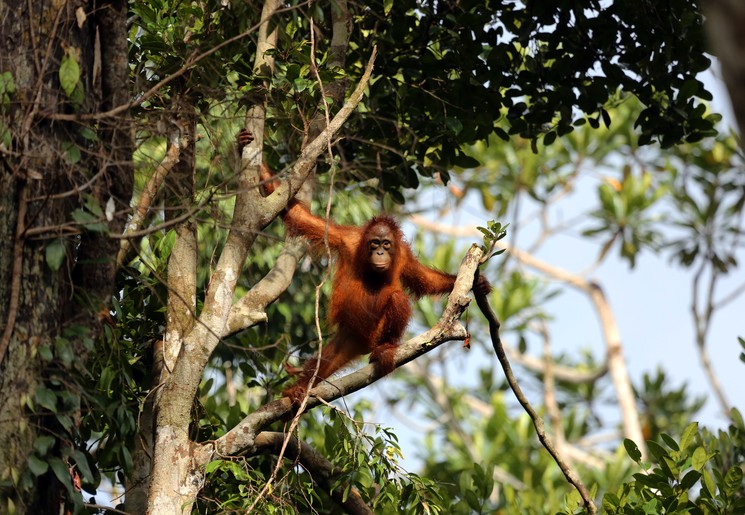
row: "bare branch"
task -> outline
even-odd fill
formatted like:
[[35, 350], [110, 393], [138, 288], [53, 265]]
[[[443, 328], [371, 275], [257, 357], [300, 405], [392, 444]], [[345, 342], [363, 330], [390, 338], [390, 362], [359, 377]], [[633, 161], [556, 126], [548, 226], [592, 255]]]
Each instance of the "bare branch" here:
[[289, 286], [292, 280], [297, 264], [304, 254], [307, 247], [307, 242], [299, 238], [288, 238], [271, 271], [251, 288], [249, 292], [236, 302], [231, 310], [226, 327], [226, 335], [232, 334], [267, 320], [265, 309], [279, 297]]
[[476, 294], [475, 298], [480, 309], [489, 322], [489, 328], [494, 350], [505, 374], [508, 383], [518, 401], [531, 418], [538, 437], [543, 447], [547, 450], [561, 470], [568, 482], [573, 485], [581, 497], [585, 507], [591, 515], [597, 514], [597, 509], [589, 492], [576, 473], [563, 458], [554, 446], [551, 439], [545, 430], [544, 421], [537, 413], [525, 396], [513, 373], [499, 336], [499, 323], [488, 302], [486, 295]]
[[179, 133], [175, 132], [171, 136], [170, 143], [164, 158], [158, 165], [141, 193], [133, 214], [132, 218], [126, 227], [120, 245], [120, 249], [117, 256], [117, 267], [121, 267], [124, 262], [131, 247], [130, 234], [139, 230], [152, 203], [163, 182], [180, 158], [180, 153], [182, 146]]

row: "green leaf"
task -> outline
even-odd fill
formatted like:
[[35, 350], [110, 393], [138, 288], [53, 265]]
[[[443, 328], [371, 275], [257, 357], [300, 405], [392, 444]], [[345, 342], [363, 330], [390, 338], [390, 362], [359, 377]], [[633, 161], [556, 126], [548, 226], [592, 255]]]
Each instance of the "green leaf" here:
[[679, 449], [677, 442], [670, 436], [664, 433], [661, 433], [661, 437], [665, 442], [668, 446], [668, 447], [674, 451], [678, 451]]
[[84, 138], [89, 141], [96, 142], [99, 140], [97, 132], [90, 127], [84, 126], [79, 129], [79, 134]]
[[76, 356], [71, 343], [67, 338], [58, 337], [55, 341], [55, 350], [56, 354], [60, 359], [65, 366], [68, 367], [72, 364]]
[[665, 448], [656, 442], [651, 440], [646, 443], [651, 453], [658, 461], [663, 459], [664, 457], [668, 457], [668, 454]]
[[68, 492], [72, 492], [72, 485], [70, 472], [68, 467], [60, 458], [54, 457], [48, 462], [58, 480], [67, 488]]
[[205, 470], [205, 475], [209, 475], [210, 474], [216, 470], [223, 464], [223, 460], [214, 460], [206, 465]]
[[693, 422], [687, 426], [683, 432], [679, 445], [680, 449], [685, 450], [693, 443], [694, 439], [698, 433], [698, 422]]
[[475, 493], [471, 489], [467, 489], [464, 493], [465, 500], [470, 508], [475, 512], [480, 513], [481, 509], [480, 503]]
[[475, 168], [480, 166], [480, 162], [476, 159], [472, 157], [467, 155], [461, 154], [455, 158], [453, 164], [462, 168], [467, 169]]
[[697, 447], [694, 452], [692, 458], [692, 465], [691, 465], [694, 470], [701, 471], [708, 460], [707, 453], [703, 447]]
[[445, 120], [445, 124], [448, 129], [457, 136], [463, 129], [463, 125], [461, 121], [457, 118], [453, 117], [446, 117]]
[[66, 252], [65, 241], [59, 238], [53, 240], [45, 246], [45, 257], [47, 265], [55, 272], [59, 270], [66, 257]]
[[52, 351], [50, 345], [46, 344], [42, 344], [38, 349], [39, 356], [46, 362], [50, 362], [55, 358]]
[[724, 486], [723, 490], [726, 495], [731, 496], [740, 490], [742, 483], [743, 477], [743, 473], [742, 469], [740, 465], [735, 465], [730, 468], [725, 476], [724, 481]]
[[703, 479], [702, 483], [704, 488], [710, 495], [710, 497], [714, 497], [716, 494], [716, 485], [711, 475], [708, 471], [704, 470], [703, 473]]
[[36, 404], [40, 405], [45, 408], [53, 412], [56, 412], [56, 405], [57, 397], [54, 392], [42, 385], [37, 388], [35, 394], [35, 398]]
[[77, 61], [72, 52], [68, 51], [62, 59], [59, 72], [60, 85], [69, 98], [72, 96], [77, 86], [80, 79], [80, 69]]
[[83, 481], [87, 483], [91, 483], [94, 481], [95, 477], [89, 465], [88, 460], [86, 454], [79, 450], [73, 450], [72, 457], [80, 474]]
[[606, 128], [610, 128], [611, 123], [611, 119], [609, 113], [603, 108], [601, 108], [601, 115]]
[[102, 223], [100, 218], [87, 211], [82, 209], [78, 209], [72, 212], [72, 216], [73, 220], [82, 225], [87, 230], [94, 232], [108, 232], [108, 226], [104, 223]]
[[741, 430], [745, 430], [745, 423], [740, 412], [736, 408], [732, 408], [730, 412], [730, 416], [732, 420], [736, 427]]
[[65, 141], [67, 142], [63, 142], [61, 146], [64, 153], [64, 158], [66, 163], [71, 164], [77, 164], [81, 159], [81, 152], [79, 147], [75, 143], [70, 141]]
[[701, 477], [701, 473], [695, 470], [691, 470], [684, 476], [680, 482], [680, 484], [683, 488], [687, 490], [693, 487], [698, 481]]
[[610, 492], [608, 492], [603, 496], [602, 505], [604, 511], [608, 512], [615, 509], [619, 507], [620, 503], [618, 496]]
[[45, 456], [51, 447], [54, 445], [55, 441], [54, 437], [46, 435], [44, 435], [36, 438], [33, 445], [34, 450], [41, 456]]
[[29, 469], [34, 476], [38, 477], [47, 472], [48, 468], [48, 464], [32, 453], [28, 457], [27, 461]]
[[557, 133], [555, 131], [551, 131], [547, 133], [546, 133], [544, 137], [543, 142], [545, 146], [549, 146], [553, 144], [555, 141], [557, 137]]
[[635, 462], [639, 463], [641, 459], [641, 453], [637, 445], [631, 439], [625, 438], [623, 443], [627, 453]]

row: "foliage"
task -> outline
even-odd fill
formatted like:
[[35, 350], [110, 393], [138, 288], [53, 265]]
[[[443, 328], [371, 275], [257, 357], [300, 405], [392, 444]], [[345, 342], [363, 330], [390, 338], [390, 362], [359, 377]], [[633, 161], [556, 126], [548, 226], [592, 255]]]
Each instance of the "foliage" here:
[[[439, 494], [439, 486], [431, 479], [406, 472], [399, 464], [402, 454], [396, 436], [387, 428], [376, 425], [363, 430], [363, 426], [371, 426], [362, 420], [370, 416], [369, 407], [363, 403], [355, 405], [353, 417], [349, 417], [336, 409], [323, 409], [308, 415], [303, 421], [304, 440], [330, 459], [336, 470], [330, 485], [336, 488], [343, 484], [346, 496], [351, 488], [355, 489], [376, 513], [410, 513], [418, 511], [420, 507], [427, 506], [430, 513], [440, 513], [442, 504]], [[242, 511], [251, 506], [277, 464], [276, 457], [263, 456], [217, 460], [206, 467], [207, 486], [200, 497], [200, 510], [209, 512]], [[284, 478], [255, 509], [262, 513], [333, 512], [333, 504], [324, 488], [318, 488], [310, 472], [304, 470], [291, 460], [286, 459], [279, 467], [277, 477]]]
[[[653, 467], [640, 461], [640, 454], [634, 442], [626, 440], [625, 446], [630, 457], [642, 467], [643, 471], [634, 474], [634, 480], [621, 486], [616, 493], [607, 493], [603, 499], [603, 508], [610, 514], [674, 514], [739, 513], [745, 510], [745, 483], [743, 479], [743, 467], [745, 463], [745, 426], [739, 412], [734, 408], [731, 413], [732, 422], [726, 431], [720, 431], [717, 437], [705, 429], [699, 430], [697, 422], [692, 423], [687, 427], [678, 442], [667, 434], [661, 433], [662, 443], [649, 442], [649, 447], [657, 463]], [[699, 488], [698, 495], [694, 494], [695, 488]]]
[[[632, 122], [641, 131], [640, 145], [659, 140], [666, 148], [680, 141], [697, 141], [714, 133], [715, 116], [708, 113], [702, 101], [712, 98], [696, 75], [710, 66], [703, 47], [702, 18], [696, 1], [644, 2], [633, 8], [587, 0], [571, 4], [499, 1], [427, 2], [408, 0], [400, 2], [377, 1], [360, 6], [350, 5], [354, 30], [344, 70], [324, 67], [332, 52], [328, 41], [319, 38], [313, 48], [307, 40], [311, 19], [319, 33], [330, 33], [332, 17], [318, 5], [307, 9], [291, 2], [289, 15], [279, 17], [276, 69], [268, 86], [269, 161], [276, 166], [281, 153], [295, 153], [301, 134], [291, 127], [304, 127], [323, 103], [311, 63], [316, 58], [321, 79], [325, 84], [340, 78], [356, 82], [373, 45], [377, 47], [376, 80], [370, 85], [369, 100], [347, 127], [339, 150], [357, 180], [378, 179], [377, 191], [401, 202], [400, 187], [418, 187], [419, 175], [448, 177], [450, 166], [471, 167], [476, 162], [460, 148], [496, 135], [504, 139], [516, 134], [534, 141], [543, 134], [547, 145], [588, 122], [591, 127], [610, 126], [614, 116], [609, 108], [630, 94], [646, 106]], [[232, 4], [230, 9], [215, 4], [149, 3], [132, 4], [139, 23], [132, 27], [130, 61], [136, 64], [133, 77], [143, 91], [175, 72], [185, 70], [178, 82], [203, 112], [212, 104], [207, 99], [249, 103], [265, 91], [263, 76], [254, 74], [245, 64], [253, 62], [253, 46], [232, 39], [257, 23], [261, 4], [253, 2]], [[154, 114], [169, 108], [168, 101], [172, 86], [164, 86], [157, 97], [142, 105]], [[194, 56], [220, 45], [217, 51], [194, 60]]]

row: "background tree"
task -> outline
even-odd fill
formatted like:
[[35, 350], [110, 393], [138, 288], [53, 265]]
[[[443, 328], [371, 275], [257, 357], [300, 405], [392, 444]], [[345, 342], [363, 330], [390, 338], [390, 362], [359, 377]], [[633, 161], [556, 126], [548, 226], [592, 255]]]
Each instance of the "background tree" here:
[[[0, 6], [0, 55], [0, 152], [3, 161], [0, 176], [0, 233], [3, 243], [0, 255], [0, 360], [0, 435], [6, 443], [0, 453], [3, 512], [49, 513], [58, 511], [62, 498], [82, 504], [80, 491], [73, 488], [83, 475], [87, 485], [100, 478], [88, 449], [87, 435], [79, 430], [80, 408], [90, 394], [84, 388], [85, 362], [109, 321], [108, 310], [116, 271], [112, 259], [119, 242], [109, 234], [120, 235], [127, 218], [133, 180], [131, 123], [127, 109], [108, 112], [129, 102], [125, 3], [103, 1], [93, 12], [71, 3], [40, 2], [25, 5], [3, 2]], [[59, 490], [60, 479], [68, 490]]]
[[[599, 241], [595, 266], [617, 253], [633, 267], [641, 253], [667, 244], [682, 265], [696, 266], [694, 295], [721, 282], [737, 263], [743, 193], [735, 168], [742, 165], [730, 139], [713, 140], [717, 118], [702, 101], [711, 98], [696, 74], [708, 68], [699, 4], [686, 1], [620, 6], [589, 2], [524, 6], [510, 2], [407, 2], [304, 4], [262, 3], [139, 2], [116, 14], [117, 25], [102, 25], [110, 8], [54, 12], [52, 25], [31, 37], [3, 37], [4, 45], [27, 40], [29, 49], [3, 48], [1, 147], [8, 190], [5, 231], [17, 250], [3, 249], [3, 263], [37, 263], [33, 268], [3, 268], [0, 313], [7, 322], [2, 396], [15, 411], [3, 419], [20, 443], [2, 458], [8, 511], [35, 512], [33, 492], [48, 480], [48, 503], [84, 506], [80, 490], [95, 494], [103, 479], [127, 489], [123, 508], [130, 513], [234, 510], [281, 511], [436, 511], [455, 504], [464, 510], [572, 510], [578, 502], [535, 443], [524, 419], [509, 410], [491, 366], [481, 372], [482, 384], [467, 391], [436, 379], [445, 369], [433, 356], [418, 360], [401, 395], [387, 380], [386, 394], [443, 421], [447, 445], [433, 440], [421, 475], [403, 470], [396, 436], [384, 427], [367, 425], [375, 416], [367, 402], [314, 409], [301, 418], [297, 441], [278, 420], [289, 411], [288, 402], [271, 401], [287, 379], [281, 368], [289, 355], [326, 339], [315, 306], [323, 306], [325, 263], [302, 258], [302, 245], [290, 239], [277, 246], [278, 226], [266, 227], [315, 169], [317, 189], [303, 192], [340, 223], [359, 223], [382, 208], [406, 217], [424, 206], [410, 190], [424, 183], [465, 202], [478, 194], [490, 215], [511, 221], [511, 251], [485, 271], [501, 290], [493, 299], [517, 348], [512, 356], [525, 366], [522, 378], [540, 387], [553, 436], [598, 494], [629, 487], [613, 506], [629, 499], [632, 460], [608, 454], [627, 436], [632, 459], [666, 461], [658, 446], [645, 453], [645, 437], [681, 432], [699, 405], [659, 374], [632, 389], [619, 332], [600, 285], [587, 274], [570, 274], [535, 258], [532, 250], [559, 229]], [[555, 293], [524, 267], [533, 268], [584, 292], [595, 303], [607, 349], [600, 361], [590, 354], [554, 355], [544, 303]], [[43, 309], [33, 292], [48, 284], [61, 302], [70, 286], [61, 264], [120, 272], [113, 290], [103, 273], [86, 273], [76, 285], [82, 304], [63, 304], [82, 320], [32, 312], [19, 319], [17, 305]], [[594, 223], [554, 225], [552, 209], [587, 177], [598, 183]], [[456, 293], [440, 325], [429, 303], [420, 304], [423, 325], [435, 328], [406, 347], [401, 357], [414, 355], [422, 342], [465, 336], [455, 317], [464, 306]], [[727, 503], [711, 484], [737, 484], [738, 442], [733, 443], [728, 465], [696, 461], [700, 475], [714, 499]], [[71, 202], [51, 221], [23, 209], [25, 184], [48, 187], [64, 168], [69, 183], [24, 198]], [[261, 156], [286, 179], [274, 197], [262, 199], [257, 186]], [[657, 209], [665, 201], [677, 202], [683, 236], [665, 241]], [[36, 25], [28, 6], [3, 5], [3, 32]], [[696, 342], [703, 351], [717, 298], [708, 295], [696, 318]], [[540, 236], [522, 251], [524, 206], [531, 202]], [[334, 383], [345, 393], [369, 384], [374, 376], [367, 367]], [[464, 251], [448, 245], [433, 255], [431, 263], [454, 271]], [[49, 324], [33, 335], [56, 336], [36, 352], [18, 320]], [[585, 440], [616, 421], [621, 427], [608, 446], [587, 445]], [[101, 72], [102, 66], [122, 71], [128, 62], [131, 90], [127, 99], [112, 94], [128, 82]], [[257, 140], [236, 156], [233, 137], [241, 126], [252, 130]], [[68, 160], [30, 162], [49, 144]], [[596, 410], [605, 393], [621, 406], [616, 417]], [[126, 113], [136, 122], [134, 145], [113, 132], [128, 127]], [[133, 163], [135, 186], [131, 212], [115, 203], [127, 201]], [[615, 170], [626, 164], [622, 171], [601, 176], [584, 166], [600, 164]], [[632, 492], [645, 503], [656, 490], [640, 484]], [[124, 13], [130, 21], [127, 61], [122, 43]], [[90, 319], [110, 297], [110, 318]], [[675, 154], [647, 153], [644, 146], [673, 148]], [[703, 452], [719, 444], [702, 432]], [[32, 375], [17, 383], [5, 370]], [[49, 87], [52, 107], [37, 100]], [[328, 400], [339, 389], [317, 389]], [[541, 341], [542, 360], [529, 353]], [[730, 413], [726, 395], [719, 395], [722, 410]], [[121, 217], [131, 214], [123, 239]]]

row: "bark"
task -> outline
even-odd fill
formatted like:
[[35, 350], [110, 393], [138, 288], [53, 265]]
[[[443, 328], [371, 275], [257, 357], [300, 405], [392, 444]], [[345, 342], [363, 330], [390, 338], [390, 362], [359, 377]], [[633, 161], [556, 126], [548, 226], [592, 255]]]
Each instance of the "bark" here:
[[745, 23], [745, 5], [739, 0], [709, 0], [704, 3], [705, 12], [707, 17], [708, 33], [717, 56], [721, 64], [722, 75], [730, 96], [733, 110], [741, 137], [745, 128], [745, 61], [743, 57], [745, 50], [745, 36], [743, 32], [743, 27]]
[[[154, 449], [153, 434], [160, 394], [158, 386], [166, 381], [177, 360], [185, 336], [192, 330], [196, 317], [197, 244], [196, 224], [189, 216], [183, 221], [174, 226], [176, 236], [168, 263], [168, 290], [166, 326], [165, 336], [160, 345], [153, 349], [154, 354], [151, 387], [153, 391], [144, 406], [139, 430], [140, 438], [133, 452], [133, 469], [127, 481], [125, 508], [129, 513], [146, 513]], [[161, 179], [165, 182], [165, 221], [167, 225], [187, 214], [194, 202], [194, 174], [196, 165], [194, 147], [196, 139], [196, 116], [191, 103], [179, 96], [174, 107], [177, 129], [171, 136], [171, 144], [163, 165], [156, 170], [153, 178], [156, 183]], [[155, 192], [146, 192], [149, 198], [143, 199], [148, 205]], [[144, 203], [138, 203], [138, 212], [145, 210]]]
[[[127, 115], [88, 126], [99, 136], [94, 143], [83, 138], [80, 123], [52, 122], [50, 117], [63, 113], [97, 113], [127, 99], [126, 32], [126, 3], [103, 3], [94, 7], [82, 1], [62, 3], [43, 0], [39, 2], [3, 2], [0, 6], [0, 66], [6, 81], [11, 78], [16, 89], [0, 105], [0, 192], [0, 235], [4, 244], [0, 250], [0, 351], [0, 436], [5, 443], [0, 447], [0, 481], [13, 485], [0, 492], [0, 512], [9, 512], [12, 501], [16, 513], [58, 513], [67, 493], [51, 471], [36, 477], [26, 468], [37, 436], [54, 435], [56, 445], [41, 459], [59, 455], [61, 450], [72, 445], [72, 437], [52, 414], [33, 400], [38, 387], [46, 385], [77, 395], [73, 384], [48, 382], [51, 375], [63, 373], [72, 366], [83, 367], [88, 351], [79, 337], [69, 339], [76, 357], [75, 364], [42, 361], [39, 351], [44, 348], [54, 349], [55, 338], [68, 328], [79, 328], [95, 339], [105, 318], [101, 313], [113, 292], [115, 242], [106, 237], [105, 231], [94, 233], [70, 224], [72, 211], [84, 207], [83, 192], [103, 209], [110, 200], [120, 208], [110, 218], [96, 221], [111, 232], [121, 232], [132, 188], [131, 142]], [[60, 65], [66, 57], [78, 63], [80, 96], [66, 94], [60, 86]], [[50, 248], [65, 251], [55, 271], [46, 260], [46, 251]]]

